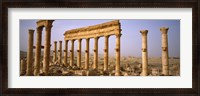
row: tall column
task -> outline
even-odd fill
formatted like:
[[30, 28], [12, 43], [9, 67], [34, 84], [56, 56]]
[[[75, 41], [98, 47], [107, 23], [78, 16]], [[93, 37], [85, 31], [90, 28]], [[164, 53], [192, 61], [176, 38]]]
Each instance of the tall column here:
[[49, 68], [50, 54], [50, 46], [51, 36], [51, 32], [52, 24], [53, 20], [47, 20], [46, 22], [47, 24], [45, 26], [45, 31], [46, 31], [45, 35], [45, 39], [44, 52], [44, 58], [43, 56], [44, 60], [43, 67], [43, 71], [45, 75], [48, 75]]
[[59, 62], [58, 62], [61, 66], [62, 64], [62, 41], [59, 41]]
[[149, 75], [148, 74], [148, 56], [147, 43], [147, 38], [148, 30], [141, 30], [140, 32], [142, 35], [142, 74], [140, 75], [145, 76]]
[[66, 39], [65, 44], [64, 57], [64, 65], [67, 66], [68, 64], [67, 63], [68, 59], [67, 61], [68, 57], [68, 39], [67, 41]]
[[71, 40], [71, 46], [70, 55], [71, 53], [70, 58], [70, 66], [73, 66], [74, 62], [74, 40]]
[[40, 62], [41, 58], [40, 60], [41, 56], [41, 45], [42, 31], [43, 27], [38, 27], [37, 29], [36, 40], [36, 44], [35, 57], [34, 71], [34, 75], [37, 76], [39, 75], [40, 69]]
[[33, 63], [32, 65], [33, 61], [33, 38], [34, 30], [30, 29], [29, 28], [28, 40], [28, 44], [27, 57], [27, 71], [26, 75], [29, 76], [33, 75]]
[[168, 34], [167, 36], [168, 30], [170, 28], [163, 27], [161, 28], [160, 29], [162, 36], [162, 73], [165, 75], [169, 75], [169, 68], [168, 53]]
[[120, 40], [121, 34], [116, 34], [116, 61], [115, 72], [115, 76], [120, 76]]
[[86, 44], [85, 57], [85, 69], [89, 69], [89, 42], [90, 38], [87, 38], [86, 40]]
[[108, 57], [109, 59], [108, 54], [108, 48], [109, 36], [105, 36], [105, 43], [104, 48], [105, 46], [104, 51], [104, 71], [107, 71], [108, 69]]
[[54, 41], [54, 53], [53, 58], [53, 62], [56, 62], [57, 58], [57, 41]]
[[77, 53], [78, 51], [77, 58], [77, 65], [80, 69], [81, 67], [81, 43], [82, 39], [79, 39], [78, 42], [78, 48]]
[[94, 60], [93, 69], [98, 69], [98, 38], [100, 37], [95, 37], [94, 40]]

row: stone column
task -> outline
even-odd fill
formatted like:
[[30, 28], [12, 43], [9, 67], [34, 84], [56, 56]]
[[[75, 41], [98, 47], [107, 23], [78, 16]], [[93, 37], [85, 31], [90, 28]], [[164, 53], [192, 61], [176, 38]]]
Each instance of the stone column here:
[[24, 58], [22, 58], [20, 62], [20, 75], [25, 75], [26, 71], [26, 62]]
[[34, 75], [37, 76], [39, 75], [40, 71], [40, 62], [41, 58], [40, 60], [41, 56], [41, 43], [42, 39], [41, 41], [42, 37], [42, 31], [43, 27], [38, 27], [37, 29], [36, 40], [36, 44], [35, 57], [34, 71]]
[[65, 44], [64, 57], [64, 65], [67, 66], [69, 65], [67, 63], [68, 59], [67, 61], [68, 57], [68, 39], [67, 41], [66, 39]]
[[95, 37], [94, 40], [94, 60], [93, 69], [98, 69], [98, 38], [100, 37]]
[[62, 41], [59, 41], [59, 60], [58, 62], [61, 66], [62, 64]]
[[148, 74], [148, 56], [147, 43], [147, 38], [148, 30], [141, 30], [140, 32], [142, 35], [142, 74], [140, 75], [145, 76], [149, 75]]
[[52, 25], [51, 25], [53, 21], [52, 19], [52, 21], [48, 20], [45, 22], [47, 23], [45, 27], [45, 31], [46, 31], [45, 35], [45, 39], [44, 52], [44, 58], [43, 56], [44, 60], [43, 67], [43, 71], [45, 75], [48, 75], [49, 68], [50, 56], [50, 49], [51, 35], [51, 31]]
[[53, 62], [56, 62], [57, 60], [57, 41], [54, 41], [54, 53], [53, 58]]
[[89, 69], [89, 42], [90, 38], [87, 38], [86, 40], [86, 44], [85, 57], [85, 69]]
[[169, 75], [169, 68], [168, 53], [168, 34], [167, 36], [168, 30], [170, 28], [163, 27], [161, 28], [160, 29], [162, 36], [162, 74], [165, 75]]
[[116, 52], [116, 59], [115, 72], [115, 76], [120, 76], [120, 40], [121, 34], [116, 34], [116, 50], [115, 48]]
[[32, 76], [33, 74], [33, 40], [34, 30], [30, 29], [29, 29], [28, 40], [28, 44], [27, 57], [27, 70], [26, 75], [28, 76]]
[[105, 46], [104, 51], [104, 71], [107, 71], [108, 69], [108, 57], [109, 59], [108, 54], [108, 48], [109, 36], [105, 36], [105, 43], [104, 48]]
[[74, 40], [71, 40], [71, 46], [70, 55], [71, 53], [70, 58], [70, 66], [73, 66], [74, 64]]
[[81, 67], [81, 43], [82, 39], [79, 39], [78, 42], [78, 48], [77, 53], [78, 51], [77, 58], [77, 65], [80, 69]]

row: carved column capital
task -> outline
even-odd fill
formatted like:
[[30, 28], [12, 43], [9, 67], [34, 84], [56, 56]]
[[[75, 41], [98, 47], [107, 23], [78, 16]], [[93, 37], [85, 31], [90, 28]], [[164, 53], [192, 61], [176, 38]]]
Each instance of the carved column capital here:
[[76, 40], [72, 39], [71, 42], [74, 42]]
[[34, 32], [34, 30], [32, 29], [30, 29], [28, 30], [30, 34], [33, 34]]
[[81, 42], [82, 40], [83, 39], [78, 39], [78, 42]]
[[116, 37], [119, 38], [123, 35], [120, 33], [121, 34], [116, 34]]
[[140, 30], [140, 33], [143, 35], [141, 36], [146, 36], [148, 34], [148, 30]]
[[37, 32], [41, 33], [43, 29], [43, 27], [37, 27], [36, 30], [37, 28]]
[[53, 26], [51, 25], [45, 25], [45, 29], [46, 31], [50, 31]]
[[98, 37], [94, 37], [94, 39], [98, 40], [100, 38]]
[[167, 34], [169, 29], [168, 27], [163, 27], [161, 28], [160, 29], [161, 33], [163, 34]]
[[54, 41], [54, 44], [57, 44], [57, 41]]
[[106, 35], [103, 37], [108, 38], [110, 37], [110, 35]]

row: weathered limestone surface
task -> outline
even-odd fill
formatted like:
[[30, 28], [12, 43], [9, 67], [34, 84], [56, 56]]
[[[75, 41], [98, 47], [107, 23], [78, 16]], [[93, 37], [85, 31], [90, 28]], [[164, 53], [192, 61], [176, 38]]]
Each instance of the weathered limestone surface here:
[[41, 56], [41, 46], [42, 32], [42, 27], [37, 27], [36, 41], [36, 47], [35, 54], [35, 58], [34, 71], [34, 75], [37, 76], [39, 75], [40, 67], [40, 62], [41, 58], [40, 60]]
[[85, 27], [81, 28], [74, 29], [66, 31], [64, 35], [65, 35], [65, 40], [80, 39], [92, 38], [96, 37], [100, 37], [110, 35], [120, 34], [121, 29], [120, 28], [120, 24], [119, 20], [115, 20], [115, 21], [108, 22], [92, 26]]
[[34, 30], [30, 29], [29, 28], [28, 40], [28, 44], [27, 57], [27, 68], [26, 72], [27, 70], [26, 75], [29, 76], [33, 75], [33, 38]]
[[59, 62], [58, 62], [61, 66], [62, 64], [62, 41], [59, 41]]
[[149, 75], [148, 74], [148, 58], [147, 45], [147, 38], [148, 30], [141, 30], [140, 32], [142, 35], [142, 74], [140, 75], [145, 76]]
[[20, 75], [24, 75], [26, 72], [26, 61], [23, 57], [20, 62]]
[[89, 43], [90, 39], [88, 37], [86, 40], [86, 44], [85, 57], [85, 69], [89, 69]]
[[67, 66], [68, 66], [68, 62], [67, 64], [68, 58], [68, 40], [65, 40], [65, 44], [64, 57], [64, 65]]
[[120, 76], [120, 42], [121, 34], [117, 34], [116, 37], [116, 50], [115, 48], [116, 52], [116, 61], [115, 72], [115, 76]]
[[71, 40], [71, 46], [70, 55], [71, 53], [70, 58], [70, 66], [73, 66], [74, 64], [74, 40]]
[[94, 39], [94, 60], [93, 69], [98, 69], [98, 39], [100, 38], [96, 37]]
[[167, 36], [168, 30], [170, 28], [163, 27], [161, 28], [160, 29], [162, 36], [162, 71], [163, 75], [169, 75], [169, 62], [168, 57], [169, 59], [168, 54], [168, 34]]
[[45, 32], [46, 30], [45, 35], [45, 40], [44, 49], [44, 53], [43, 60], [44, 58], [43, 67], [43, 71], [45, 75], [48, 75], [49, 66], [50, 56], [50, 46], [51, 36], [51, 32], [52, 24], [54, 20], [41, 20], [37, 22], [38, 27], [45, 27]]
[[77, 58], [77, 65], [80, 69], [81, 65], [81, 43], [82, 39], [79, 39], [78, 42], [78, 48], [77, 53], [78, 51]]
[[108, 69], [108, 48], [109, 36], [105, 36], [105, 43], [104, 48], [105, 46], [104, 53], [104, 71], [107, 71]]
[[[109, 45], [108, 37], [111, 35], [116, 35], [116, 60], [115, 75], [118, 76], [120, 75], [120, 44], [121, 30], [121, 26], [119, 20], [115, 20], [115, 21], [108, 22], [92, 26], [85, 27], [81, 28], [74, 29], [66, 31], [64, 35], [65, 36], [65, 40], [77, 40], [86, 39], [86, 43], [85, 58], [85, 62], [84, 69], [89, 69], [89, 42], [90, 38], [94, 38], [95, 42], [94, 47], [94, 56], [93, 69], [98, 69], [98, 38], [103, 37], [105, 37], [105, 41], [104, 58], [104, 71], [107, 71], [108, 69], [108, 50], [108, 43]], [[78, 53], [77, 62], [77, 66], [81, 66], [80, 64], [81, 60], [78, 60], [81, 58], [79, 54], [80, 54], [81, 51], [80, 44], [79, 47], [77, 51]], [[71, 51], [72, 53], [72, 50]]]
[[56, 62], [57, 60], [57, 41], [54, 41], [54, 51], [53, 58], [53, 62]]

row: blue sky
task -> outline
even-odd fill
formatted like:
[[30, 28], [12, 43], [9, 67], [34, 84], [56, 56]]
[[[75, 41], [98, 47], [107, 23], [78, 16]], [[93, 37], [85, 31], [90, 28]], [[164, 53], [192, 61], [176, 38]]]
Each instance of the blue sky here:
[[[161, 49], [161, 35], [160, 28], [163, 27], [169, 27], [168, 36], [169, 56], [172, 57], [180, 57], [180, 20], [143, 20], [130, 19], [126, 20], [120, 20], [122, 32], [121, 41], [121, 55], [124, 56], [130, 56], [141, 57], [141, 45], [142, 47], [141, 35], [140, 30], [148, 30], [148, 56], [151, 57], [161, 57], [162, 52]], [[64, 35], [65, 31], [72, 29], [88, 26], [94, 25], [111, 21], [113, 20], [54, 20], [51, 35], [51, 42], [52, 46], [51, 49], [52, 51], [54, 47], [53, 44], [54, 41], [58, 41], [62, 40], [63, 42], [63, 50], [64, 48]], [[25, 51], [27, 50], [28, 40], [28, 29], [32, 29], [36, 30], [36, 23], [39, 20], [20, 20], [20, 50]], [[109, 55], [115, 56], [115, 49], [114, 51], [115, 45], [115, 37], [114, 35], [109, 37]], [[99, 54], [103, 54], [104, 44], [104, 38], [102, 37], [100, 38], [99, 39]], [[92, 37], [90, 40], [90, 53], [93, 54], [94, 44], [94, 40]], [[44, 45], [45, 28], [44, 30], [43, 28], [42, 41], [42, 45]], [[85, 49], [85, 41], [83, 38], [82, 43], [82, 51], [86, 50]], [[36, 31], [34, 33], [34, 46], [36, 43]], [[78, 46], [78, 42], [76, 39], [75, 44], [75, 49], [76, 51]], [[71, 43], [70, 41], [68, 44], [68, 49], [70, 49]]]

